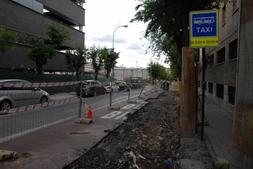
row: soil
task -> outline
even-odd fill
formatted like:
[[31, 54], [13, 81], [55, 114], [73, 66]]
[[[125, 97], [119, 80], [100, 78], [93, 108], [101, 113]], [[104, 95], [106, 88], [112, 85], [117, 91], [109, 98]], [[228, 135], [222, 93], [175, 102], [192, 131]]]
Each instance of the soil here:
[[176, 159], [179, 154], [177, 154], [177, 150], [179, 147], [179, 136], [177, 131], [178, 125], [178, 97], [177, 93], [170, 92], [165, 92], [157, 99], [148, 100], [149, 103], [142, 109], [133, 114], [129, 115], [126, 121], [116, 129], [110, 132], [108, 136], [101, 141], [101, 142], [84, 154], [77, 160], [68, 165], [63, 169], [135, 169], [163, 169], [170, 168], [171, 162]]

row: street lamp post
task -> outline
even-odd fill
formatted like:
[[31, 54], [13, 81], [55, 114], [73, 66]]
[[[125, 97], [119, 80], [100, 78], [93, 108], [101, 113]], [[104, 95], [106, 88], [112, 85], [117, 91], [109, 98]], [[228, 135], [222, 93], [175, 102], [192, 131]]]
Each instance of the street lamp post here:
[[[126, 28], [129, 26], [127, 25], [121, 25], [117, 27], [116, 27], [113, 32], [112, 43], [112, 52], [114, 52], [114, 45], [115, 33], [118, 29], [122, 27]], [[109, 94], [110, 99], [109, 97], [110, 103], [109, 102], [110, 105], [110, 109], [112, 106], [112, 78], [114, 78], [114, 66], [112, 69], [112, 77], [110, 83], [110, 96]]]

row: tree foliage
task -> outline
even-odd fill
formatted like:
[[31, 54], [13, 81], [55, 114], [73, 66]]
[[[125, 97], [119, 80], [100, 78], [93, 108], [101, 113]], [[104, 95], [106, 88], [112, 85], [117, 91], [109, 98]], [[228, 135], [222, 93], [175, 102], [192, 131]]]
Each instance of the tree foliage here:
[[106, 49], [108, 48], [103, 48], [101, 51], [103, 59], [104, 67], [106, 71], [106, 76], [108, 79], [112, 70], [115, 66], [117, 62], [116, 60], [119, 58], [119, 53], [116, 52], [112, 50]]
[[59, 25], [55, 24], [51, 25], [50, 25], [47, 30], [46, 34], [45, 43], [46, 43], [52, 46], [56, 49], [61, 49], [63, 46], [65, 42], [65, 41], [69, 39], [69, 32], [65, 30], [65, 28]]
[[46, 43], [45, 43], [43, 39], [41, 39], [37, 41], [31, 50], [31, 52], [29, 54], [30, 59], [35, 62], [37, 72], [40, 76], [42, 74], [43, 70], [43, 65], [45, 65], [46, 64], [48, 59], [52, 59], [56, 51], [55, 50], [52, 46]]
[[101, 53], [101, 49], [97, 47], [92, 47], [89, 49], [88, 56], [89, 54], [89, 59], [91, 59], [91, 63], [94, 70], [95, 78], [95, 80], [97, 80], [98, 74], [102, 67], [103, 63], [103, 59]]
[[8, 50], [14, 46], [15, 45], [13, 45], [16, 39], [16, 34], [14, 32], [3, 30], [5, 29], [0, 28], [0, 52], [4, 53]]
[[154, 80], [167, 80], [168, 76], [168, 74], [165, 68], [165, 67], [158, 63], [157, 63], [152, 62], [148, 64], [148, 73], [150, 77]]
[[182, 46], [189, 46], [189, 13], [190, 11], [206, 9], [211, 9], [217, 7], [219, 0], [140, 0], [140, 4], [136, 8], [136, 12], [135, 16], [132, 21], [140, 21], [148, 24], [146, 30], [145, 37], [151, 41], [150, 46], [158, 55], [163, 54], [167, 56], [167, 61], [170, 62], [172, 68], [176, 70], [178, 77], [180, 73], [181, 51]]
[[88, 49], [80, 47], [76, 48], [75, 50], [69, 51], [66, 52], [65, 56], [67, 64], [70, 70], [75, 72], [76, 74], [76, 78], [77, 80], [81, 80], [80, 76], [82, 71], [85, 71], [81, 69], [83, 68], [83, 67], [86, 63], [87, 57], [87, 53]]
[[58, 48], [59, 49], [60, 49], [68, 38], [69, 34], [65, 31], [63, 27], [56, 25], [53, 25], [49, 26], [46, 33], [46, 37], [44, 37], [37, 39], [37, 40], [33, 46], [28, 56], [29, 56], [31, 60], [35, 62], [37, 72], [40, 76], [43, 72], [43, 66], [47, 63], [48, 59], [52, 59], [54, 56]]

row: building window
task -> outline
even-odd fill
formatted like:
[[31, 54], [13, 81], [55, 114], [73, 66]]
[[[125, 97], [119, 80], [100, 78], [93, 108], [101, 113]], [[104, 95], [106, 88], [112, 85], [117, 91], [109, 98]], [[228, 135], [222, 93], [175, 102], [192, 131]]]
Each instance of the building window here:
[[228, 101], [229, 103], [234, 105], [235, 103], [235, 91], [236, 91], [235, 87], [231, 86], [228, 86]]
[[224, 97], [224, 85], [218, 84], [216, 84], [216, 97], [223, 99]]
[[213, 83], [209, 82], [208, 85], [208, 91], [211, 95], [213, 92]]
[[224, 47], [218, 51], [217, 54], [217, 64], [224, 63], [225, 61], [225, 47]]
[[214, 55], [211, 55], [207, 57], [207, 64], [208, 66], [212, 66], [214, 63]]
[[237, 58], [237, 51], [238, 43], [237, 39], [233, 41], [229, 44], [229, 60], [232, 60]]

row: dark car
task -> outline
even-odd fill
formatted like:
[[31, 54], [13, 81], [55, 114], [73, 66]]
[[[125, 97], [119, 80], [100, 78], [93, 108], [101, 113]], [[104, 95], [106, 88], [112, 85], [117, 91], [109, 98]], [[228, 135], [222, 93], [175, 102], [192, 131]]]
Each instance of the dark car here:
[[[99, 81], [95, 80], [86, 80], [82, 82], [82, 94], [83, 98], [85, 96], [94, 96], [104, 94], [106, 93], [106, 89], [104, 87]], [[80, 94], [80, 88], [77, 88], [77, 92], [79, 96]]]
[[123, 90], [128, 91], [130, 90], [130, 86], [125, 82], [123, 81], [118, 81], [114, 83], [117, 84], [119, 86], [118, 90], [121, 91], [125, 91]]

